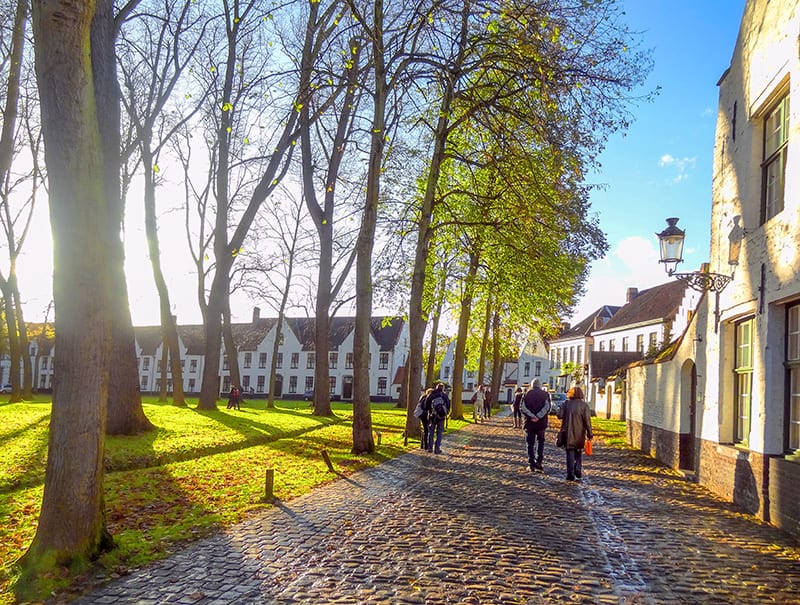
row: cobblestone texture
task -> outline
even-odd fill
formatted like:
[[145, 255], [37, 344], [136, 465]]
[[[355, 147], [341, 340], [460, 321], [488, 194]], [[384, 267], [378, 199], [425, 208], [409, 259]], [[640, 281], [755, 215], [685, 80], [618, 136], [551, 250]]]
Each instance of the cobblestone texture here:
[[443, 456], [417, 451], [322, 487], [307, 496], [279, 504], [220, 535], [197, 542], [166, 560], [119, 579], [75, 601], [80, 604], [184, 604], [188, 605], [257, 604], [359, 604], [393, 605], [562, 603], [579, 604], [732, 604], [765, 603], [800, 604], [800, 547], [783, 533], [748, 516], [635, 451], [597, 446], [594, 456], [584, 458], [584, 479], [581, 483], [565, 482], [563, 452], [553, 446], [555, 432], [549, 430], [544, 474], [528, 470], [523, 434], [503, 414], [445, 437]]

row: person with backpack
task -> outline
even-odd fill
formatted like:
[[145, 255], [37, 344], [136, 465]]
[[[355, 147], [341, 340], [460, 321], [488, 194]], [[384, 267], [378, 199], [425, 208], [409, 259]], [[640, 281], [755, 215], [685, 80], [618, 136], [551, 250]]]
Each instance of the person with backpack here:
[[436, 454], [441, 454], [441, 443], [444, 430], [444, 421], [450, 411], [450, 402], [449, 398], [444, 390], [444, 383], [438, 383], [435, 388], [428, 396], [425, 401], [425, 406], [429, 411], [429, 426], [427, 447], [427, 451], [432, 451]]
[[427, 388], [422, 394], [415, 408], [414, 415], [419, 420], [422, 425], [422, 437], [420, 447], [427, 450], [430, 430], [429, 410], [426, 406], [428, 396], [433, 392], [434, 388]]
[[524, 427], [526, 435], [527, 453], [530, 467], [532, 471], [543, 471], [543, 464], [544, 441], [548, 422], [548, 416], [551, 404], [549, 394], [541, 388], [541, 383], [539, 379], [535, 379], [530, 390], [523, 396], [521, 404], [521, 411], [526, 418]]

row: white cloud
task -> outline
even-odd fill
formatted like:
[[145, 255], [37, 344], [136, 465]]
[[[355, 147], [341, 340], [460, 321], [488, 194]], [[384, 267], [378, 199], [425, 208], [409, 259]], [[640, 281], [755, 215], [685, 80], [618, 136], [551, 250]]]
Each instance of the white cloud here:
[[659, 160], [659, 167], [673, 169], [676, 173], [672, 180], [672, 182], [677, 184], [689, 178], [689, 173], [695, 169], [697, 157], [689, 157], [677, 158], [670, 154], [663, 154]]
[[607, 256], [593, 263], [583, 296], [569, 321], [574, 324], [584, 319], [603, 305], [621, 306], [625, 304], [627, 289], [635, 286], [640, 291], [668, 281], [668, 279], [659, 262], [659, 255], [653, 241], [639, 236], [625, 238], [617, 243]]

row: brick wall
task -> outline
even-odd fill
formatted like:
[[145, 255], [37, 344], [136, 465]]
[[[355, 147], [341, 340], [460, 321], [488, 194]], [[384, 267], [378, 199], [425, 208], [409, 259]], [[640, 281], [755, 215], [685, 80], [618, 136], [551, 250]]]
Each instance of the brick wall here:
[[627, 423], [628, 441], [632, 446], [646, 453], [657, 460], [673, 468], [678, 468], [680, 461], [680, 435], [666, 430], [629, 420]]

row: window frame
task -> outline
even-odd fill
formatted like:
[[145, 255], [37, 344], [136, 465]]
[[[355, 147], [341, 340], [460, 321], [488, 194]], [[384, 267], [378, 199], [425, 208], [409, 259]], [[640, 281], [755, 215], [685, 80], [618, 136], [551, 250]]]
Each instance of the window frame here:
[[[789, 126], [789, 95], [787, 90], [771, 107], [764, 116], [762, 134], [761, 193], [761, 210], [760, 223], [763, 224], [784, 210], [785, 204], [786, 167], [788, 156]], [[777, 196], [771, 195], [771, 191], [777, 191]], [[780, 113], [777, 120], [774, 120], [776, 113]], [[772, 139], [778, 137], [775, 145]], [[777, 173], [770, 172], [777, 167]], [[773, 186], [777, 181], [777, 187]]]
[[795, 454], [800, 454], [800, 301], [796, 301], [786, 307], [786, 331], [784, 360], [785, 372], [785, 414], [786, 418], [785, 441], [785, 452]]
[[[751, 316], [734, 323], [734, 345], [733, 382], [733, 443], [747, 448], [752, 425], [752, 406], [754, 363], [754, 350], [755, 318]], [[747, 400], [746, 404], [741, 403], [745, 397]], [[749, 332], [745, 338], [745, 328]]]

